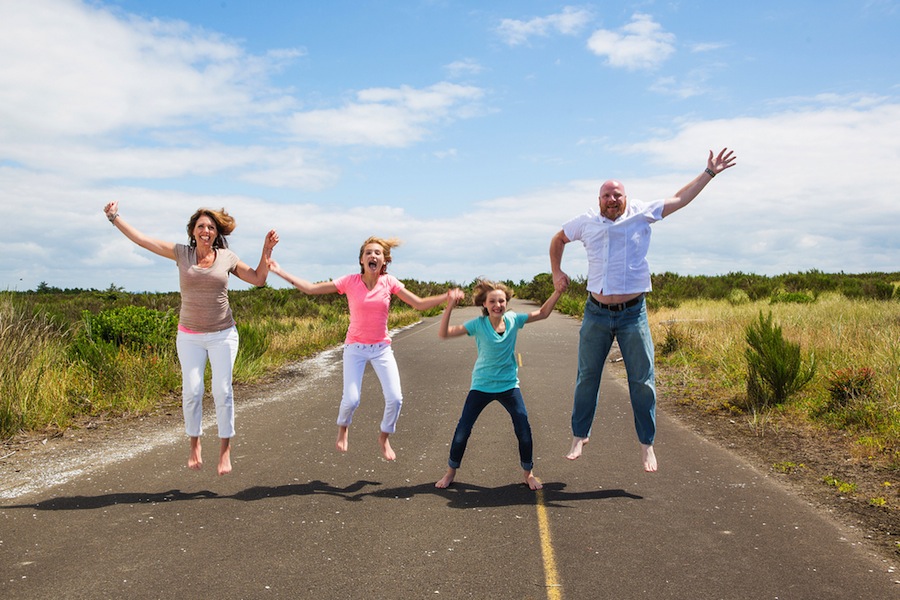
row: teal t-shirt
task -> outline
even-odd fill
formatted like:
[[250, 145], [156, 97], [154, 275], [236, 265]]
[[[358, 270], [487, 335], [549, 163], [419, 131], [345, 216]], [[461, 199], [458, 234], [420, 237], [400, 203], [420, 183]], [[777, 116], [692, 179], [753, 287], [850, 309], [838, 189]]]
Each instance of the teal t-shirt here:
[[487, 316], [482, 316], [469, 321], [464, 324], [469, 336], [475, 336], [478, 354], [472, 373], [471, 389], [488, 393], [502, 392], [519, 386], [518, 373], [518, 366], [515, 355], [515, 345], [518, 330], [524, 326], [528, 319], [528, 314], [518, 314], [508, 310], [503, 316], [505, 323], [505, 331], [502, 336], [494, 330]]

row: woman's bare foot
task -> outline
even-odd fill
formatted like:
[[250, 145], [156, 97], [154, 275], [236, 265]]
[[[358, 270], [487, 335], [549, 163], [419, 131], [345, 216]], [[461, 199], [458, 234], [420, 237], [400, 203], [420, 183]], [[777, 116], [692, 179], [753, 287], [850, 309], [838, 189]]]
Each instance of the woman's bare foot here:
[[389, 433], [381, 432], [379, 436], [379, 443], [383, 456], [387, 460], [392, 461], [396, 459], [396, 455], [391, 446], [389, 440]]
[[449, 466], [446, 473], [439, 481], [435, 483], [435, 487], [440, 489], [444, 489], [448, 487], [455, 480], [456, 469]]
[[537, 490], [542, 489], [543, 486], [539, 479], [533, 474], [533, 471], [524, 471], [524, 482], [528, 485], [531, 490]]
[[221, 438], [220, 443], [220, 452], [218, 468], [218, 475], [224, 475], [228, 474], [232, 471], [232, 467], [230, 459], [230, 438]]
[[337, 435], [336, 445], [336, 449], [342, 452], [347, 452], [348, 448], [348, 426], [339, 426], [338, 437]]
[[645, 472], [656, 472], [658, 468], [658, 465], [654, 450], [652, 445], [641, 444], [642, 452], [642, 462]]
[[588, 436], [583, 438], [575, 436], [573, 439], [571, 448], [569, 452], [565, 457], [570, 460], [574, 460], [578, 458], [582, 455], [583, 450], [583, 446], [589, 442]]
[[202, 466], [202, 451], [200, 439], [199, 437], [190, 437], [190, 454], [187, 467], [193, 470], [200, 470]]

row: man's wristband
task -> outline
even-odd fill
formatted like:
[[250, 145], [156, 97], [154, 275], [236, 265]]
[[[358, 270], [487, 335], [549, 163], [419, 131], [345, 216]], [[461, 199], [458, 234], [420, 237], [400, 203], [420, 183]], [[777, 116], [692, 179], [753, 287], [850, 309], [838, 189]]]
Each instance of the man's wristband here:
[[112, 215], [107, 215], [107, 217], [110, 223], [114, 225], [114, 221], [119, 217], [119, 213], [116, 213]]
[[716, 175], [716, 173], [714, 171], [707, 167], [705, 170], [706, 173], [711, 177], [715, 177]]

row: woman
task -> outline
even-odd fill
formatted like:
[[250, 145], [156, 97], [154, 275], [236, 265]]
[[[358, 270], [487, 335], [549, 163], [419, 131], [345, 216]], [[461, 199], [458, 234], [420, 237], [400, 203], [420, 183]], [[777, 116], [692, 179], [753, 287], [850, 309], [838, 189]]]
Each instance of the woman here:
[[350, 322], [343, 351], [343, 392], [337, 423], [339, 427], [336, 446], [339, 451], [346, 452], [348, 448], [348, 430], [355, 410], [359, 406], [362, 378], [367, 363], [371, 363], [381, 383], [385, 401], [385, 406], [379, 439], [382, 454], [386, 460], [395, 460], [396, 456], [389, 442], [389, 437], [395, 430], [402, 403], [399, 373], [392, 349], [387, 324], [391, 296], [395, 295], [417, 310], [426, 310], [445, 302], [450, 292], [422, 298], [406, 289], [401, 281], [386, 272], [391, 260], [391, 249], [399, 244], [399, 240], [370, 237], [362, 244], [359, 255], [360, 274], [349, 274], [331, 281], [314, 284], [287, 273], [273, 260], [268, 261], [270, 271], [283, 278], [305, 294], [341, 293], [347, 296], [350, 313]]
[[238, 334], [228, 300], [228, 276], [232, 273], [253, 286], [265, 286], [268, 273], [267, 260], [279, 239], [275, 230], [269, 231], [265, 239], [261, 259], [254, 270], [228, 249], [226, 237], [236, 228], [235, 220], [223, 210], [198, 209], [190, 219], [187, 226], [189, 245], [167, 242], [148, 237], [126, 222], [118, 213], [118, 202], [113, 201], [103, 207], [108, 220], [131, 241], [156, 254], [175, 261], [179, 270], [181, 305], [176, 345], [183, 376], [183, 410], [186, 432], [190, 439], [189, 469], [199, 470], [202, 466], [201, 436], [202, 432], [202, 403], [206, 362], [210, 362], [212, 373], [212, 394], [215, 402], [220, 446], [218, 475], [231, 473], [230, 440], [235, 435], [232, 373], [238, 347]]

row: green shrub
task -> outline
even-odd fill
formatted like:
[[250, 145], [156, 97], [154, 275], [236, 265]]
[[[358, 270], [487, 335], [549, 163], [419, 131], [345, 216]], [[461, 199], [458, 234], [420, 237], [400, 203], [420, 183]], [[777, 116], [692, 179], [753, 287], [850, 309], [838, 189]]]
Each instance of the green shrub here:
[[770, 304], [785, 303], [795, 303], [806, 304], [815, 302], [815, 296], [806, 292], [786, 292], [783, 291], [773, 294], [770, 300]]
[[815, 376], [816, 366], [814, 358], [805, 364], [801, 356], [800, 346], [784, 339], [781, 327], [773, 324], [773, 318], [771, 312], [765, 318], [760, 310], [758, 321], [748, 325], [745, 334], [748, 345], [745, 354], [748, 365], [747, 396], [751, 407], [755, 409], [765, 408], [782, 403], [805, 386]]
[[556, 306], [556, 310], [563, 314], [571, 316], [581, 317], [583, 314], [586, 300], [584, 296], [574, 297], [567, 292], [561, 296]]
[[869, 367], [848, 367], [850, 368], [835, 370], [828, 378], [827, 386], [830, 398], [828, 405], [828, 410], [833, 411], [848, 407], [854, 400], [871, 396], [874, 391], [874, 385], [875, 371]]
[[751, 299], [747, 292], [741, 289], [735, 288], [730, 291], [727, 297], [727, 301], [733, 306], [737, 306], [747, 304], [751, 302]]
[[521, 298], [530, 299], [540, 304], [547, 300], [554, 293], [554, 284], [552, 274], [548, 273], [542, 273], [535, 276], [533, 280], [526, 284], [518, 286], [518, 294]]
[[667, 356], [673, 354], [678, 351], [684, 350], [689, 347], [691, 340], [691, 336], [681, 328], [673, 321], [661, 323], [665, 326], [666, 332], [664, 340], [659, 346], [660, 355]]
[[171, 311], [163, 312], [139, 306], [126, 306], [105, 310], [95, 314], [85, 310], [82, 314], [84, 326], [80, 335], [96, 343], [104, 342], [138, 351], [148, 355], [169, 350], [174, 346], [178, 320], [177, 315]]

